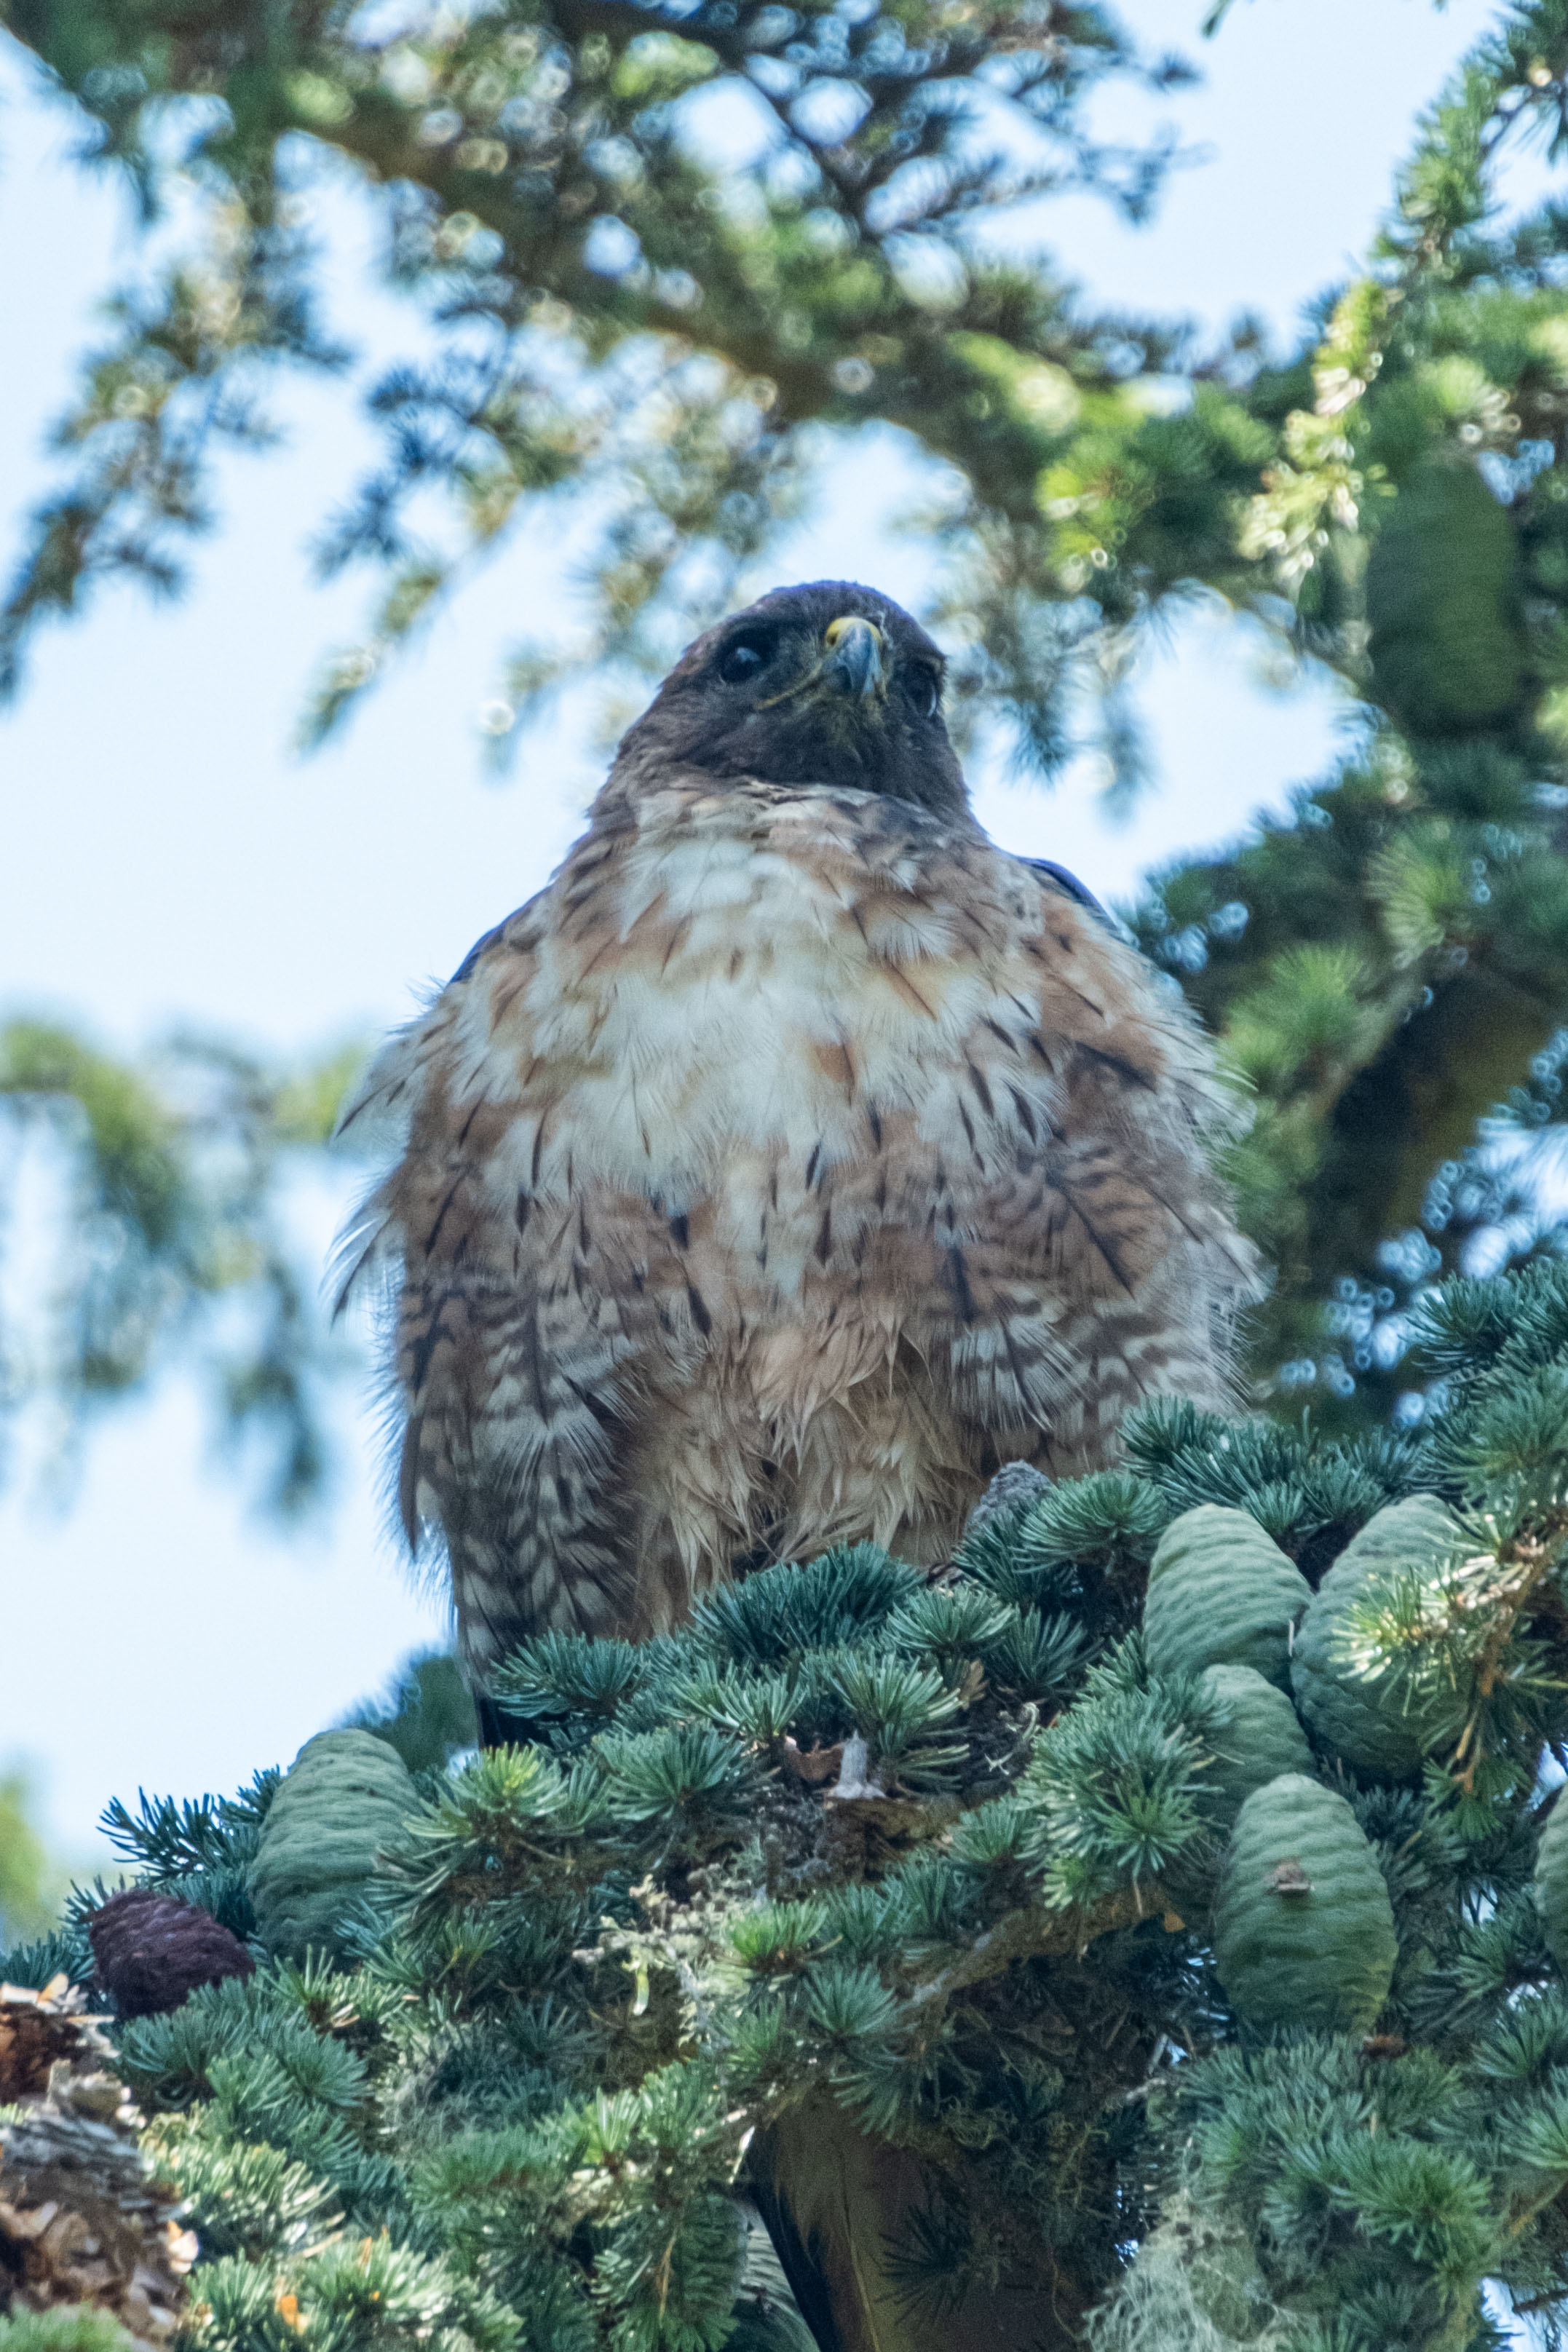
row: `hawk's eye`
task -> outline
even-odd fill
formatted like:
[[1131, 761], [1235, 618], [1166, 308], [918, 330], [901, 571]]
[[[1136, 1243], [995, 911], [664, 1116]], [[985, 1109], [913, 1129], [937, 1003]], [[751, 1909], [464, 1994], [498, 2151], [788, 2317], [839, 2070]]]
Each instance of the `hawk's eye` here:
[[928, 719], [935, 716], [941, 703], [942, 685], [940, 673], [930, 664], [919, 661], [911, 666], [906, 675], [906, 690], [921, 717]]
[[747, 683], [758, 677], [773, 656], [775, 647], [772, 635], [762, 632], [752, 632], [731, 641], [718, 656], [717, 674], [726, 683], [735, 685]]

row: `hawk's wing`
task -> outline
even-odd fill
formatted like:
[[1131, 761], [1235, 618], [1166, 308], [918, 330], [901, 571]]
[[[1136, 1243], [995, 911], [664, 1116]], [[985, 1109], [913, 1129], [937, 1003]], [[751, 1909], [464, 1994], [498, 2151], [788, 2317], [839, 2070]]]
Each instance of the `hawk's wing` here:
[[[455, 1056], [461, 1059], [464, 1031], [483, 1023], [490, 974], [485, 967], [500, 956], [528, 957], [536, 941], [543, 892], [481, 936], [470, 948], [445, 986], [433, 990], [424, 1012], [391, 1034], [341, 1109], [332, 1139], [381, 1163], [384, 1179], [339, 1234], [331, 1275], [334, 1314], [342, 1314], [353, 1292], [381, 1269], [390, 1273], [398, 1240], [390, 1179], [429, 1105], [431, 1083], [440, 1085]], [[515, 1024], [523, 1017], [514, 997], [510, 1016]]]
[[952, 1229], [950, 1279], [962, 1323], [953, 1348], [955, 1391], [981, 1425], [1004, 1430], [1047, 1415], [1067, 1464], [1078, 1445], [1094, 1461], [1126, 1410], [1157, 1389], [1222, 1403], [1234, 1316], [1258, 1289], [1256, 1253], [1236, 1231], [1215, 1155], [1246, 1116], [1189, 1007], [1075, 877], [1053, 862], [992, 854], [992, 874], [1031, 875], [1043, 923], [1010, 890], [955, 864], [947, 895], [974, 911], [993, 890], [989, 920], [1005, 994], [978, 1018], [952, 1057], [969, 1091], [955, 1097], [957, 1135], [943, 1138], [942, 1211]]
[[1125, 941], [1131, 943], [1132, 936], [1126, 925], [1100, 901], [1087, 887], [1065, 866], [1049, 859], [1029, 857], [1019, 860], [1036, 873], [1043, 876], [1088, 910], [1110, 929]]

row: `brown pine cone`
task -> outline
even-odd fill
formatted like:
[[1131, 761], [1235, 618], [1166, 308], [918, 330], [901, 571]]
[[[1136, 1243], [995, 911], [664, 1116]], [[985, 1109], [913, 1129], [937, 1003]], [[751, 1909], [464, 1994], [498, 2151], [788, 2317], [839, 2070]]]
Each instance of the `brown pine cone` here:
[[207, 1913], [173, 1897], [140, 1888], [115, 1895], [90, 1916], [87, 1929], [96, 1962], [98, 1981], [113, 1996], [122, 2015], [133, 2018], [176, 2010], [197, 1987], [230, 1977], [247, 1977], [256, 1965], [246, 1947]]

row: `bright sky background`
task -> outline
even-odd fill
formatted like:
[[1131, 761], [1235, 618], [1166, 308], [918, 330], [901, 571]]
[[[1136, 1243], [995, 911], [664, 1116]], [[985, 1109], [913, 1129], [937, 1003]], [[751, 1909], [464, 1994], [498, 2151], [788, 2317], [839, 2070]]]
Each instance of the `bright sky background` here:
[[[171, 610], [119, 592], [40, 646], [24, 701], [0, 722], [0, 1010], [58, 1010], [120, 1046], [140, 1045], [178, 1017], [288, 1050], [386, 1026], [488, 927], [540, 887], [578, 825], [596, 770], [568, 730], [529, 748], [509, 786], [484, 780], [476, 723], [499, 646], [552, 583], [548, 551], [520, 545], [446, 617], [330, 751], [300, 765], [287, 744], [317, 652], [359, 635], [362, 587], [314, 588], [303, 550], [312, 526], [373, 447], [343, 388], [280, 386], [287, 450], [225, 467], [222, 533], [197, 554], [191, 595]], [[436, 1606], [411, 1594], [379, 1519], [373, 1444], [345, 1396], [342, 1466], [331, 1508], [308, 1537], [288, 1539], [249, 1520], [237, 1486], [213, 1460], [198, 1395], [177, 1381], [104, 1422], [63, 1504], [39, 1473], [40, 1431], [14, 1451], [0, 1509], [0, 1757], [30, 1759], [55, 1840], [84, 1856], [109, 1795], [229, 1788], [296, 1748], [442, 1627]], [[1479, 0], [1239, 0], [1216, 42], [1196, 41], [1201, 0], [1140, 0], [1121, 12], [1152, 43], [1186, 45], [1208, 82], [1159, 108], [1207, 158], [1177, 179], [1153, 228], [1131, 233], [1086, 200], [1054, 205], [1041, 231], [1100, 301], [1225, 320], [1247, 307], [1288, 334], [1303, 300], [1349, 269], [1373, 226], [1416, 111], [1496, 12]], [[1321, 679], [1283, 697], [1261, 685], [1242, 629], [1196, 621], [1151, 666], [1142, 688], [1161, 786], [1122, 831], [1104, 823], [1080, 774], [1054, 793], [976, 777], [982, 818], [1008, 847], [1060, 858], [1112, 898], [1173, 850], [1217, 843], [1331, 758], [1340, 706]], [[41, 439], [92, 329], [92, 307], [132, 253], [126, 205], [113, 185], [69, 165], [70, 120], [41, 99], [28, 60], [0, 35], [0, 538], [12, 546], [18, 518], [47, 480]], [[910, 478], [895, 436], [846, 460], [774, 576], [858, 576], [911, 599], [924, 573], [921, 549], [885, 529]], [[379, 363], [416, 339], [399, 307], [369, 281], [370, 214], [346, 194], [332, 201], [334, 323]], [[320, 1256], [353, 1177], [300, 1184], [301, 1245]]]

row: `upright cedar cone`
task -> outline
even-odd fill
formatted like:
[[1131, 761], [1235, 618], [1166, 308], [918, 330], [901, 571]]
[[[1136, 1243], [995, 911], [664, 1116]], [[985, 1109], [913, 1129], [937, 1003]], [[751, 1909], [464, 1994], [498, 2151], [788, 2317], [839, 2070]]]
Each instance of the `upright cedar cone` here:
[[208, 1913], [170, 1896], [134, 1888], [113, 1896], [90, 1917], [88, 1931], [97, 1967], [98, 1981], [113, 1996], [123, 2016], [138, 2017], [176, 2010], [197, 1987], [226, 1978], [252, 1974], [255, 1963], [246, 1947]]

